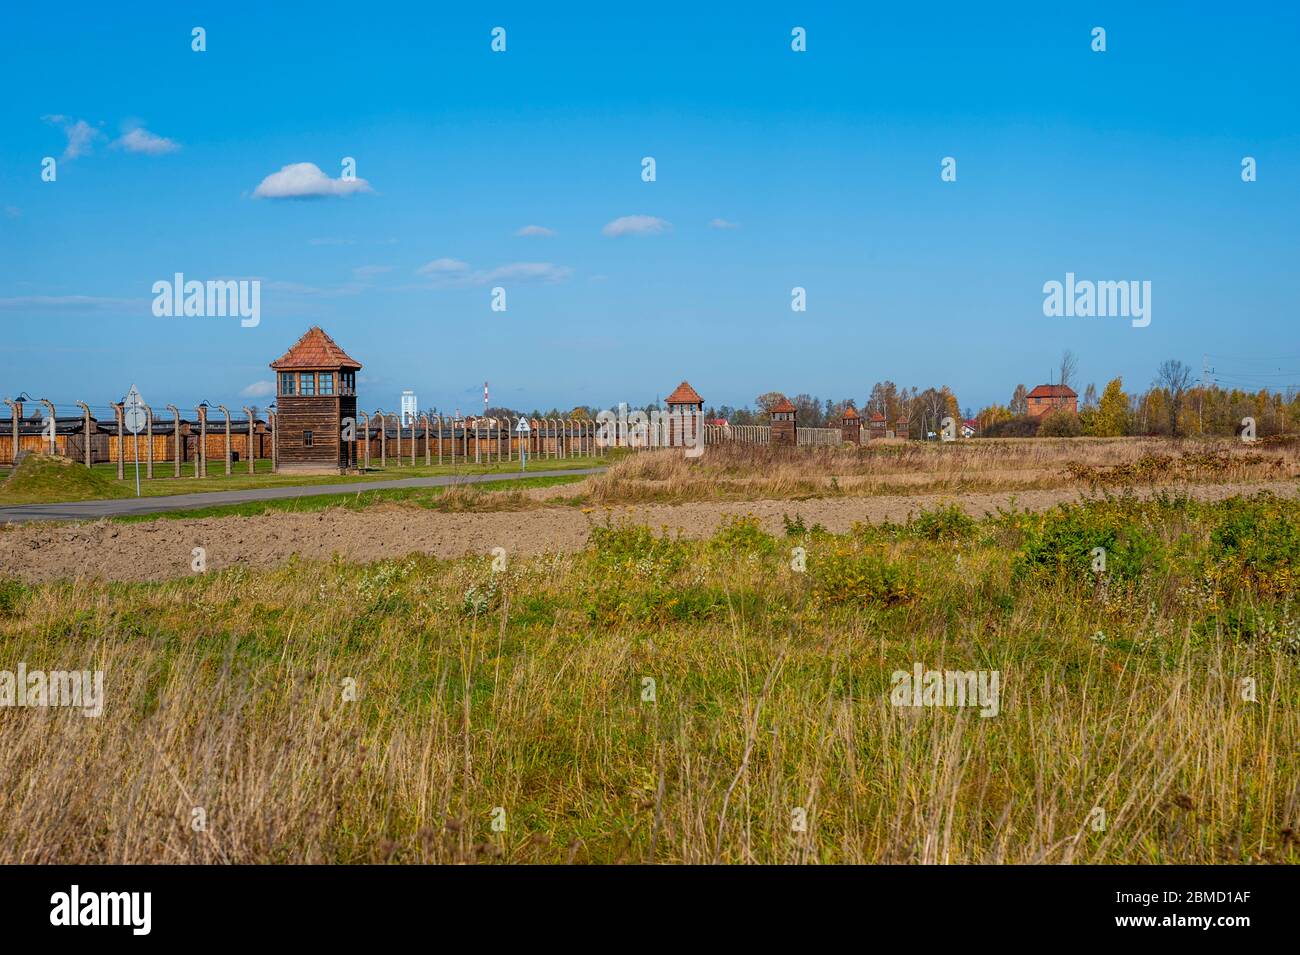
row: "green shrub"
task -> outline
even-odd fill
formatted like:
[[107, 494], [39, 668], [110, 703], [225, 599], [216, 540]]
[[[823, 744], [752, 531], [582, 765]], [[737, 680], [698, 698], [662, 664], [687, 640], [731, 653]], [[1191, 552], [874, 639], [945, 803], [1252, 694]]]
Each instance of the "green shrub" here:
[[762, 530], [759, 520], [751, 515], [731, 517], [725, 520], [710, 540], [710, 548], [728, 553], [759, 554], [770, 554], [775, 551], [777, 543], [775, 538]]
[[1249, 498], [1237, 497], [1221, 502], [1213, 513], [1216, 517], [1202, 565], [1204, 576], [1219, 596], [1249, 590], [1260, 594], [1281, 596], [1300, 592], [1300, 503], [1263, 493]]
[[922, 510], [916, 517], [909, 520], [907, 527], [909, 533], [921, 539], [935, 542], [966, 539], [973, 535], [977, 527], [977, 521], [969, 516], [956, 504], [949, 503], [931, 510]]
[[841, 543], [827, 542], [808, 555], [808, 571], [814, 602], [828, 606], [864, 603], [892, 606], [912, 601], [918, 592], [909, 575], [875, 551], [854, 549]]
[[1093, 550], [1099, 547], [1105, 549], [1105, 576], [1114, 581], [1133, 582], [1146, 575], [1163, 571], [1167, 563], [1166, 547], [1147, 525], [1147, 510], [1137, 502], [1106, 500], [1061, 505], [1025, 522], [1025, 537], [1013, 566], [1013, 579], [1020, 579], [1028, 575], [1058, 577], [1067, 576], [1080, 580], [1093, 580]]

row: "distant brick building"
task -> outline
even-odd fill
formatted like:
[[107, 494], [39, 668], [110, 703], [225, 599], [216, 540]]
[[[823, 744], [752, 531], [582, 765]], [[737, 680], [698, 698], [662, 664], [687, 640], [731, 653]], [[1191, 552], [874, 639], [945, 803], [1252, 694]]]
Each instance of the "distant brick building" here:
[[1027, 414], [1032, 417], [1041, 417], [1053, 411], [1064, 410], [1077, 413], [1077, 393], [1067, 386], [1059, 385], [1040, 384], [1027, 394]]
[[771, 443], [774, 447], [778, 445], [793, 446], [797, 445], [797, 428], [796, 419], [797, 409], [789, 400], [783, 397], [780, 401], [769, 410], [771, 421]]

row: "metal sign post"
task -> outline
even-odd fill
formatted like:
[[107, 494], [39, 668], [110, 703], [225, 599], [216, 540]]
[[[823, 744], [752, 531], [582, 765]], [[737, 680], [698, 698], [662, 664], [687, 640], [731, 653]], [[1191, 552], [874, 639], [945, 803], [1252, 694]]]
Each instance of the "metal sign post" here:
[[139, 469], [138, 433], [145, 427], [146, 419], [142, 398], [134, 383], [124, 400], [124, 426], [133, 434], [136, 485], [137, 497], [141, 496]]

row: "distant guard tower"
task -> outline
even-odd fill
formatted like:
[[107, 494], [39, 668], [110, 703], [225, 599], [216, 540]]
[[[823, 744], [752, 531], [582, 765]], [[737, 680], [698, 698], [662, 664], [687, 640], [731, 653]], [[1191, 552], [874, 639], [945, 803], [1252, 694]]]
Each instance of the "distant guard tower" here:
[[316, 473], [339, 472], [358, 467], [357, 441], [342, 439], [346, 418], [356, 430], [356, 373], [362, 366], [346, 354], [321, 328], [313, 326], [279, 359], [270, 365], [277, 375], [277, 403], [274, 428], [279, 470]]
[[788, 399], [783, 397], [777, 404], [770, 409], [771, 425], [771, 445], [776, 446], [797, 446], [797, 426], [796, 419], [797, 409]]
[[842, 441], [855, 444], [861, 444], [861, 420], [855, 409], [849, 405], [844, 411], [841, 421]]
[[703, 406], [704, 400], [685, 380], [664, 400], [669, 414], [669, 445], [674, 447], [690, 445], [694, 446], [699, 437], [699, 431], [703, 426]]

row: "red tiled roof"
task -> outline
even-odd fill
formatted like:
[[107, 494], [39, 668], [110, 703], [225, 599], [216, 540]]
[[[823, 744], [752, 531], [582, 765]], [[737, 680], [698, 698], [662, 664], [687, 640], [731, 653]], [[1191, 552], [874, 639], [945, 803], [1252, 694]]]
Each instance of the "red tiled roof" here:
[[845, 409], [842, 417], [847, 420], [852, 419], [858, 419], [859, 415], [853, 407], [849, 407]]
[[688, 382], [682, 381], [672, 393], [666, 399], [665, 403], [670, 405], [675, 404], [702, 404], [704, 399], [690, 386]]
[[797, 411], [796, 407], [786, 398], [783, 397], [778, 403], [768, 410], [772, 413], [791, 413]]
[[1067, 386], [1046, 384], [1040, 384], [1028, 393], [1027, 397], [1077, 397], [1077, 393]]
[[361, 369], [361, 364], [348, 356], [334, 341], [330, 336], [317, 326], [313, 326], [279, 359], [271, 364], [271, 368], [276, 370], [289, 369]]
[[870, 420], [874, 422], [877, 421], [882, 422], [886, 421], [886, 417], [882, 413], [876, 412], [870, 416]]

